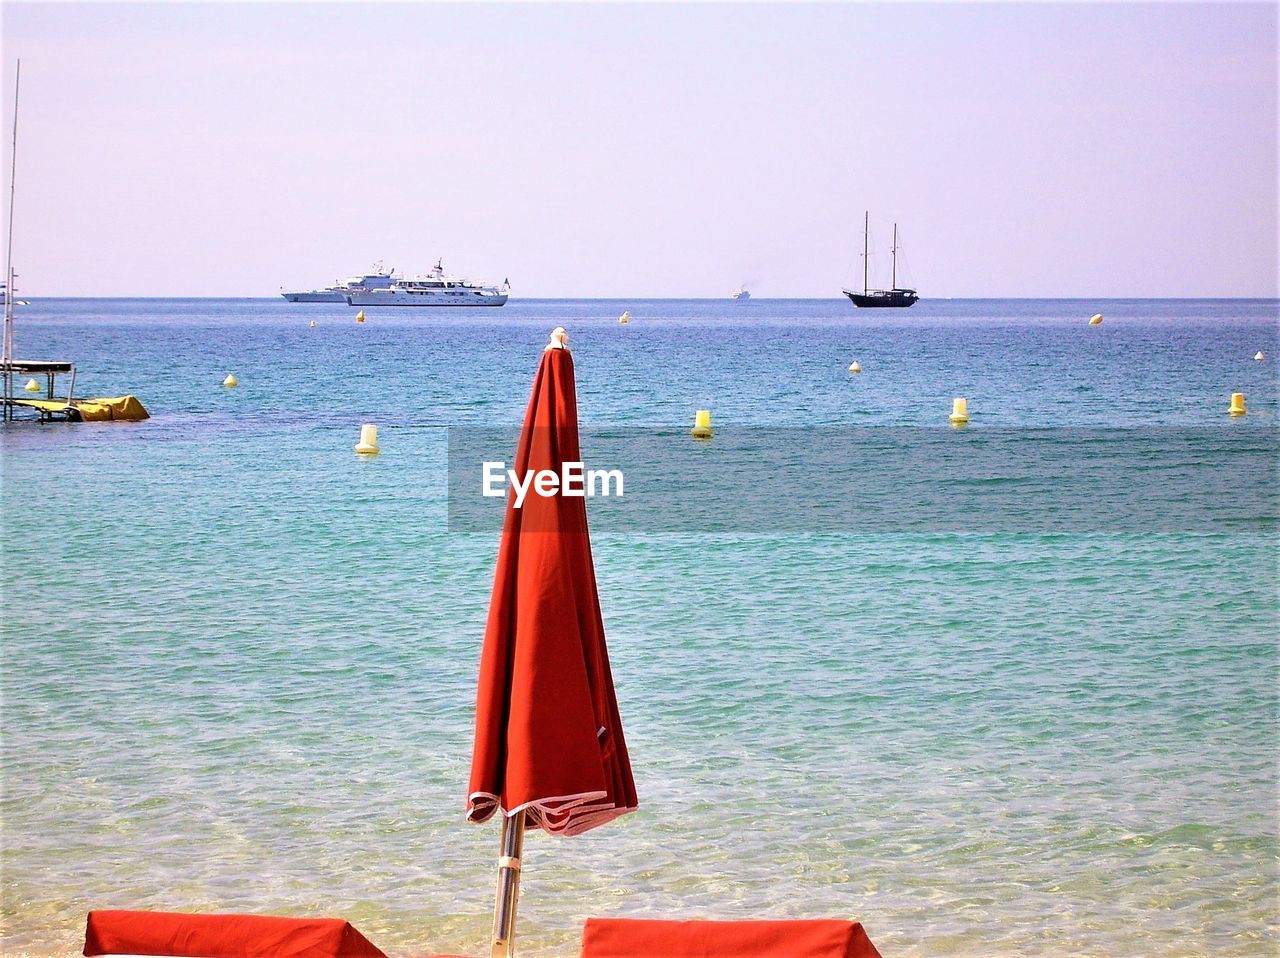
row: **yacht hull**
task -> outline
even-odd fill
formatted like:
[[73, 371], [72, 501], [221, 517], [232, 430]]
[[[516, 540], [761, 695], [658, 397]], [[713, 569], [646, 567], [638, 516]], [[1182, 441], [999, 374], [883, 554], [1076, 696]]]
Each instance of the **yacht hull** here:
[[349, 305], [362, 307], [377, 306], [425, 307], [501, 307], [509, 300], [506, 293], [484, 293], [473, 290], [440, 290], [408, 291], [396, 289], [392, 290], [373, 290], [360, 294], [353, 294], [346, 297], [346, 301]]
[[332, 303], [342, 303], [346, 301], [346, 297], [340, 293], [324, 291], [310, 291], [306, 292], [287, 292], [280, 294], [289, 302], [317, 303], [321, 302]]

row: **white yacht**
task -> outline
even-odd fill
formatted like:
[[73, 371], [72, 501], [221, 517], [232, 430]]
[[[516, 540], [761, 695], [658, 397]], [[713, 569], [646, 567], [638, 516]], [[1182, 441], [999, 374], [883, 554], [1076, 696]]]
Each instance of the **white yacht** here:
[[388, 287], [349, 293], [345, 297], [347, 304], [355, 306], [458, 306], [468, 307], [504, 305], [508, 299], [509, 282], [505, 281], [501, 287], [484, 285], [444, 273], [442, 261], [438, 261], [431, 271], [423, 277], [400, 278]]
[[401, 278], [394, 275], [394, 268], [388, 271], [380, 264], [376, 264], [369, 272], [351, 277], [344, 282], [339, 282], [334, 286], [318, 290], [280, 293], [288, 302], [322, 302], [345, 303], [350, 295], [363, 293], [372, 290], [389, 288]]
[[731, 294], [732, 299], [740, 301], [745, 301], [749, 300], [751, 295], [744, 283], [740, 288], [740, 289]]

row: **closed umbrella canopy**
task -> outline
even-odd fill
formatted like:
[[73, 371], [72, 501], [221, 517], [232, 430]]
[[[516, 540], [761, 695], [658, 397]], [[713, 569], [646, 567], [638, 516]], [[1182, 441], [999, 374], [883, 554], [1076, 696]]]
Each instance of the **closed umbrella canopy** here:
[[[468, 819], [485, 822], [500, 807], [509, 817], [523, 811], [527, 825], [558, 835], [577, 835], [638, 807], [607, 652], [587, 526], [585, 498], [560, 494], [538, 495], [533, 486], [518, 509], [513, 492], [508, 499], [480, 665], [474, 749], [468, 800]], [[558, 328], [543, 355], [535, 378], [513, 467], [518, 478], [545, 469], [562, 476], [564, 464], [581, 462], [573, 359]]]
[[209, 958], [387, 958], [348, 922], [338, 919], [303, 919], [237, 914], [197, 914], [137, 911], [103, 910], [88, 912], [84, 956], [111, 955], [198, 956]]

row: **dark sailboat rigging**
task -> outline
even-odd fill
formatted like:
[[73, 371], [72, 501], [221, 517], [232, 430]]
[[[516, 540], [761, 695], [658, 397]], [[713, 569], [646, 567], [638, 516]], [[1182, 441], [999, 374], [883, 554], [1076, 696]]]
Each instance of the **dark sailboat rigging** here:
[[864, 219], [864, 251], [863, 255], [864, 275], [864, 284], [861, 294], [844, 288], [843, 293], [858, 307], [878, 308], [883, 307], [910, 307], [919, 300], [916, 290], [896, 287], [896, 257], [898, 246], [897, 223], [894, 224], [894, 237], [891, 249], [892, 265], [891, 289], [885, 290], [874, 290], [869, 288], [868, 266], [869, 258], [869, 210]]

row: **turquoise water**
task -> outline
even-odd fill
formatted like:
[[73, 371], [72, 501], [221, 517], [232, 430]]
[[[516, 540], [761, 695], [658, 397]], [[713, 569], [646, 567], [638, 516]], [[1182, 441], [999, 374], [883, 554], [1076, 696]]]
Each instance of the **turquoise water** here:
[[[252, 300], [42, 300], [21, 312], [19, 353], [79, 362], [78, 394], [138, 393], [155, 417], [146, 423], [3, 428], [3, 953], [74, 953], [90, 907], [232, 910], [347, 917], [389, 953], [486, 952], [498, 830], [463, 822], [474, 675], [496, 548], [493, 535], [448, 530], [445, 429], [516, 424], [548, 329], [570, 329], [584, 427], [650, 427], [684, 444], [694, 408], [712, 408], [717, 427], [790, 427], [823, 440], [836, 427], [945, 427], [952, 395], [970, 399], [969, 440], [989, 429], [1203, 429], [1270, 442], [1278, 426], [1276, 304], [1271, 301], [939, 301], [880, 316], [834, 301], [532, 301], [481, 314], [376, 310], [358, 327], [345, 307]], [[596, 535], [595, 551], [603, 609], [642, 811], [577, 840], [529, 837], [519, 929], [523, 955], [571, 956], [587, 915], [719, 917], [856, 916], [886, 955], [1274, 955], [1277, 927], [1277, 557], [1274, 524], [1232, 533], [1090, 526], [1071, 532], [885, 532], [859, 525], [854, 503], [847, 526], [773, 535], [768, 528]], [[379, 423], [383, 454], [363, 462], [351, 450], [361, 422]], [[1248, 417], [1225, 416], [1230, 392], [1247, 393]]]

